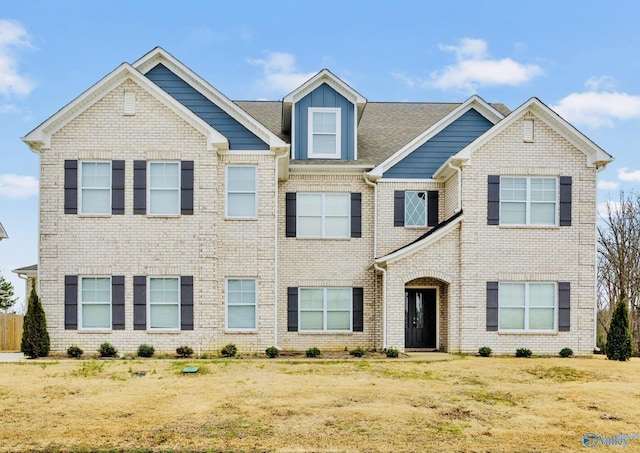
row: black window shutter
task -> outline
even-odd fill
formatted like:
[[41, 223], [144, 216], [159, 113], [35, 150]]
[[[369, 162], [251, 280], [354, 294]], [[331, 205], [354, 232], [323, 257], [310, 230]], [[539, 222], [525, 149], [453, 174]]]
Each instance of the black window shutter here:
[[572, 220], [572, 176], [560, 176], [560, 207], [559, 226], [571, 226]]
[[193, 276], [182, 276], [180, 281], [181, 289], [181, 296], [180, 300], [181, 306], [181, 330], [194, 330], [194, 305], [193, 301], [194, 297], [193, 284]]
[[499, 296], [499, 282], [487, 282], [486, 287], [486, 331], [497, 331], [498, 329]]
[[405, 207], [405, 191], [394, 191], [394, 227], [404, 227]]
[[65, 330], [77, 330], [77, 317], [78, 311], [77, 307], [78, 301], [78, 277], [74, 275], [65, 275], [65, 296], [64, 300], [65, 314]]
[[194, 209], [194, 161], [181, 161], [181, 215], [193, 215]]
[[434, 226], [438, 225], [439, 198], [439, 194], [438, 191], [427, 191], [427, 226]]
[[124, 215], [125, 193], [125, 160], [114, 160], [112, 163], [112, 215]]
[[488, 206], [487, 223], [490, 225], [499, 225], [500, 201], [500, 175], [488, 175]]
[[287, 191], [286, 195], [286, 237], [296, 237], [296, 193], [288, 192]]
[[570, 282], [558, 282], [558, 331], [570, 331]]
[[288, 326], [287, 331], [294, 332], [298, 331], [298, 287], [288, 287], [287, 292], [287, 324]]
[[146, 276], [134, 276], [134, 296], [133, 300], [134, 308], [134, 330], [146, 330], [147, 326], [146, 319], [146, 284], [147, 280]]
[[78, 160], [64, 160], [64, 214], [77, 214], [77, 208], [78, 196], [77, 192], [78, 188], [78, 179], [77, 175], [78, 167]]
[[146, 206], [146, 181], [147, 161], [134, 161], [134, 214], [140, 214], [144, 215], [147, 211]]
[[112, 330], [125, 330], [125, 276], [112, 276], [111, 284], [112, 286]]
[[363, 319], [363, 287], [354, 287], [352, 290], [353, 314], [353, 332], [361, 332], [364, 330]]
[[351, 238], [357, 238], [361, 237], [362, 232], [361, 209], [361, 193], [351, 193]]

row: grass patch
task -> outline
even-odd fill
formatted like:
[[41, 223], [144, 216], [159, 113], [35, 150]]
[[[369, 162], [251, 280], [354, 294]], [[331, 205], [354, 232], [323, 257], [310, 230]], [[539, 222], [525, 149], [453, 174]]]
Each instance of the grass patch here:
[[466, 395], [475, 401], [487, 404], [503, 404], [509, 406], [517, 406], [519, 402], [519, 399], [509, 392], [500, 391], [480, 390], [475, 391], [471, 391], [465, 392]]
[[77, 370], [71, 372], [71, 375], [77, 377], [89, 377], [96, 376], [102, 373], [104, 369], [104, 363], [93, 359], [88, 361], [83, 362]]
[[593, 380], [596, 376], [593, 372], [581, 370], [575, 368], [564, 366], [556, 366], [548, 367], [539, 366], [526, 370], [528, 373], [540, 379], [550, 380], [556, 382], [564, 382], [587, 381]]

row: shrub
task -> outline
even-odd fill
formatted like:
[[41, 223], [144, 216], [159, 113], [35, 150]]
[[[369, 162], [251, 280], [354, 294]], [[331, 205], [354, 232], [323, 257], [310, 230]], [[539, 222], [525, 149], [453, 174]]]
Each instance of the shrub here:
[[395, 358], [399, 357], [399, 350], [393, 347], [390, 347], [386, 349], [386, 356], [389, 358]]
[[50, 339], [48, 334], [45, 314], [39, 297], [34, 289], [32, 289], [29, 298], [27, 311], [23, 321], [23, 333], [21, 343], [21, 351], [27, 356], [33, 358], [44, 357], [48, 356], [50, 348]]
[[140, 357], [152, 357], [155, 351], [153, 346], [145, 344], [141, 344], [143, 345], [140, 345], [137, 351], [137, 355]]
[[110, 343], [106, 342], [102, 344], [101, 344], [98, 350], [99, 353], [101, 357], [114, 357], [117, 353], [117, 351]]
[[623, 292], [617, 304], [613, 313], [607, 337], [607, 342], [605, 347], [607, 358], [611, 360], [628, 361], [632, 354], [632, 346], [626, 295]]
[[570, 357], [573, 356], [573, 352], [571, 348], [566, 347], [562, 349], [561, 349], [559, 353], [560, 356], [564, 358]]
[[223, 357], [235, 357], [237, 353], [237, 349], [235, 345], [231, 343], [224, 346], [220, 351], [220, 352]]
[[83, 354], [83, 350], [79, 347], [75, 345], [71, 345], [67, 350], [67, 353], [68, 357], [73, 358], [78, 358], [82, 356]]
[[492, 350], [490, 347], [484, 346], [482, 347], [480, 347], [478, 351], [478, 354], [483, 357], [488, 357], [492, 354]]
[[318, 357], [322, 355], [321, 350], [316, 347], [312, 347], [308, 349], [307, 349], [304, 356], [313, 358]]
[[186, 345], [182, 345], [184, 346], [179, 346], [176, 350], [177, 355], [183, 358], [186, 358], [191, 356], [194, 352], [192, 348]]
[[368, 351], [367, 351], [361, 347], [357, 347], [349, 352], [349, 354], [355, 357], [362, 357], [368, 354]]
[[530, 349], [524, 348], [520, 348], [516, 350], [516, 357], [522, 357], [527, 358], [532, 356], [532, 352]]
[[275, 358], [279, 356], [280, 352], [275, 346], [271, 346], [266, 349], [265, 352], [268, 358]]

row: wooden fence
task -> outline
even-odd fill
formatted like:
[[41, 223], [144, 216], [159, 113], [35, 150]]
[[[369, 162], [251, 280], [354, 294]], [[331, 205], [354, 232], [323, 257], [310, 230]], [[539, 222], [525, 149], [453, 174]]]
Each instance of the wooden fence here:
[[23, 322], [24, 316], [13, 314], [0, 313], [0, 351], [12, 351], [16, 352], [21, 350], [21, 342], [23, 330]]

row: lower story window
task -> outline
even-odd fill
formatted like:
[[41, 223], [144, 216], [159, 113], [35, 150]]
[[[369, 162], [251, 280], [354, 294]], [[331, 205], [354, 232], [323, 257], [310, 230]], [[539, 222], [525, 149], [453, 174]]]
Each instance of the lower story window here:
[[179, 277], [149, 277], [149, 328], [171, 330], [180, 328], [180, 302]]
[[350, 331], [352, 328], [351, 324], [352, 300], [352, 292], [351, 288], [300, 288], [299, 293], [299, 331]]
[[111, 329], [111, 277], [81, 277], [80, 303], [80, 316], [81, 328], [86, 329]]
[[517, 283], [499, 283], [499, 330], [554, 330], [556, 315], [556, 283]]
[[256, 329], [256, 280], [252, 279], [227, 279], [227, 329], [252, 330]]

